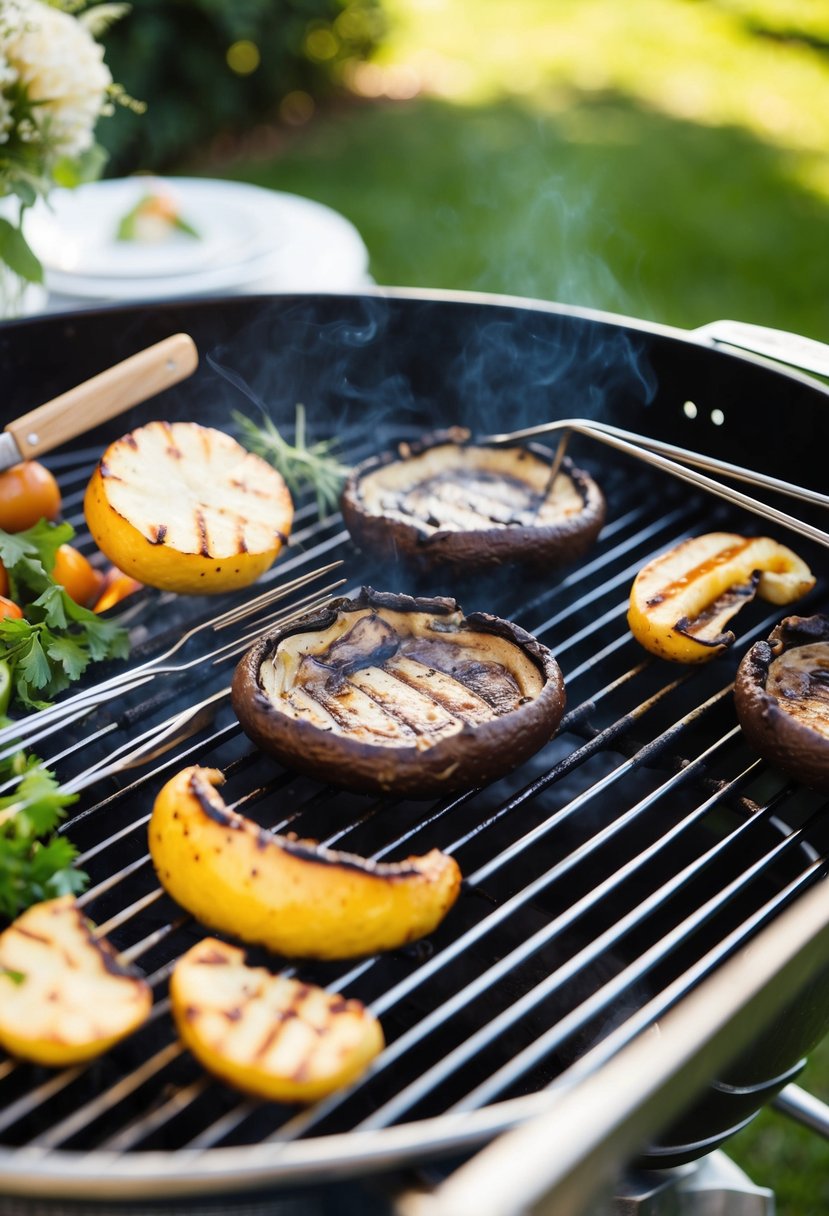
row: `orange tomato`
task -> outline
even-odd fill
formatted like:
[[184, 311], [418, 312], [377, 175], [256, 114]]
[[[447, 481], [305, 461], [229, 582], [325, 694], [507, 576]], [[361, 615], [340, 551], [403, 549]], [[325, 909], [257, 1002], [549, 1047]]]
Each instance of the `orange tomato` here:
[[13, 601], [4, 596], [0, 596], [0, 619], [11, 618], [20, 619], [23, 615], [22, 609]]
[[143, 585], [135, 579], [112, 566], [104, 577], [102, 590], [99, 597], [92, 606], [92, 610], [96, 613], [102, 613], [113, 607], [127, 597], [142, 589]]
[[0, 472], [0, 529], [9, 532], [18, 532], [32, 526], [42, 518], [53, 520], [57, 518], [61, 505], [61, 496], [58, 484], [51, 472], [37, 461], [25, 461]]
[[0, 562], [0, 597], [7, 597], [9, 589], [9, 578], [5, 566]]
[[64, 544], [57, 550], [55, 564], [51, 573], [53, 580], [62, 586], [76, 603], [86, 606], [99, 595], [105, 577], [92, 566], [85, 556], [70, 545]]

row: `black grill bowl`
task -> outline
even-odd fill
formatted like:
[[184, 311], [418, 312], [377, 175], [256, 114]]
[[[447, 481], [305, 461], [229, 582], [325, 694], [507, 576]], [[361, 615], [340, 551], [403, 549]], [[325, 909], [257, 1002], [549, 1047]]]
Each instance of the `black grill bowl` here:
[[[572, 455], [599, 479], [609, 503], [608, 521], [595, 549], [576, 565], [529, 575], [503, 570], [455, 579], [373, 563], [352, 546], [337, 514], [318, 522], [311, 500], [300, 502], [295, 536], [271, 577], [341, 558], [349, 590], [367, 582], [383, 590], [453, 595], [467, 611], [487, 610], [516, 621], [553, 649], [567, 679], [568, 709], [559, 736], [517, 772], [495, 785], [432, 804], [369, 799], [298, 777], [255, 752], [224, 704], [211, 725], [161, 761], [89, 789], [65, 827], [93, 881], [85, 907], [121, 950], [133, 950], [155, 985], [156, 1013], [148, 1028], [74, 1079], [0, 1061], [0, 1188], [19, 1196], [200, 1195], [212, 1190], [291, 1185], [465, 1152], [539, 1110], [569, 1069], [654, 1004], [664, 1013], [700, 980], [700, 960], [711, 957], [711, 969], [824, 876], [826, 802], [758, 761], [737, 730], [730, 691], [739, 655], [778, 619], [766, 604], [744, 609], [735, 652], [693, 671], [652, 660], [630, 638], [624, 616], [630, 581], [644, 562], [688, 534], [721, 529], [774, 535], [803, 554], [819, 577], [803, 611], [827, 611], [825, 551], [818, 544], [591, 440], [576, 437]], [[829, 392], [820, 382], [693, 334], [531, 300], [379, 290], [359, 295], [239, 297], [50, 315], [0, 326], [5, 422], [171, 333], [190, 332], [202, 357], [194, 377], [47, 457], [64, 484], [65, 513], [89, 548], [80, 506], [85, 481], [106, 442], [150, 418], [189, 419], [231, 430], [233, 409], [255, 415], [261, 403], [286, 428], [304, 403], [314, 438], [337, 437], [346, 462], [449, 423], [483, 434], [569, 418], [600, 420], [822, 492], [829, 427]], [[392, 858], [438, 846], [454, 851], [467, 881], [458, 906], [429, 941], [360, 966], [299, 966], [309, 980], [338, 984], [378, 1008], [392, 1061], [346, 1098], [309, 1114], [249, 1102], [207, 1078], [176, 1045], [164, 1004], [169, 967], [202, 932], [155, 886], [142, 825], [155, 793], [176, 768], [195, 761], [227, 770], [229, 796], [260, 822]], [[640, 1159], [653, 1168], [690, 1160], [726, 1139], [792, 1078], [829, 1023], [829, 958], [821, 958], [762, 1039], [735, 1036], [729, 1065], [685, 1112], [676, 1111]], [[210, 668], [194, 679], [162, 681], [103, 711], [94, 723], [116, 722], [120, 741], [220, 687], [229, 676]], [[212, 606], [148, 592], [132, 616], [137, 658], [154, 653]], [[112, 734], [60, 760], [64, 780], [111, 747]], [[64, 733], [63, 747], [92, 734], [86, 722]], [[800, 516], [822, 527], [814, 506]], [[788, 511], [790, 501], [757, 495]]]

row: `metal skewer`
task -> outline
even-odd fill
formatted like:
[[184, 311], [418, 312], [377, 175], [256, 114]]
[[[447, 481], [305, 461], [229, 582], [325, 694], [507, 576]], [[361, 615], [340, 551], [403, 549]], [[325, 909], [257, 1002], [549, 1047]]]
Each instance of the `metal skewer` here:
[[[215, 658], [251, 640], [251, 635], [223, 647], [207, 656], [172, 667], [167, 663], [183, 646], [199, 633], [211, 629], [215, 632], [239, 624], [309, 583], [342, 566], [342, 561], [335, 561], [273, 588], [242, 606], [237, 606], [186, 631], [163, 653], [125, 671], [117, 673], [88, 689], [82, 690], [33, 716], [0, 729], [0, 746], [8, 742], [11, 746], [0, 754], [0, 759], [12, 754], [80, 718], [113, 698], [131, 691], [161, 674], [173, 673]], [[325, 595], [341, 585], [341, 580], [313, 593], [314, 598]], [[293, 614], [295, 608], [307, 603], [311, 596], [306, 596], [290, 609]], [[262, 621], [259, 626], [275, 622], [274, 614]]]

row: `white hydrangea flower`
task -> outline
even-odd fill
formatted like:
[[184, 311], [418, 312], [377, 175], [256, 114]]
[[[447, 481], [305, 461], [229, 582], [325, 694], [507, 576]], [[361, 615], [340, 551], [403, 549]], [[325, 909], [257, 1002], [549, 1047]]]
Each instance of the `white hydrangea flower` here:
[[[3, 43], [1, 58], [25, 88], [30, 101], [37, 102], [34, 117], [45, 140], [55, 154], [70, 157], [78, 156], [92, 146], [94, 129], [99, 116], [108, 110], [108, 90], [113, 78], [103, 61], [103, 50], [80, 21], [68, 13], [37, 0], [8, 0], [2, 5], [5, 19], [0, 35]], [[0, 110], [0, 130], [4, 120]]]

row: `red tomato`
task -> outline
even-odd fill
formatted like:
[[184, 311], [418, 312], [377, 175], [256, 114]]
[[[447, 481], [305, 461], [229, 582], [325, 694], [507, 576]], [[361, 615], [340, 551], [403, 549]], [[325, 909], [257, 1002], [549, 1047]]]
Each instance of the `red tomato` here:
[[13, 601], [4, 596], [0, 596], [0, 619], [11, 618], [20, 619], [23, 615], [22, 609]]
[[9, 581], [7, 572], [4, 565], [0, 562], [0, 597], [5, 597], [8, 595], [9, 587]]
[[34, 461], [26, 461], [0, 472], [0, 529], [10, 532], [18, 532], [32, 526], [42, 518], [53, 520], [57, 518], [61, 505], [60, 489], [53, 475], [42, 465]]
[[86, 606], [98, 596], [104, 581], [103, 575], [93, 567], [84, 555], [70, 545], [64, 543], [57, 551], [55, 564], [51, 573], [53, 580], [62, 586], [76, 603]]

